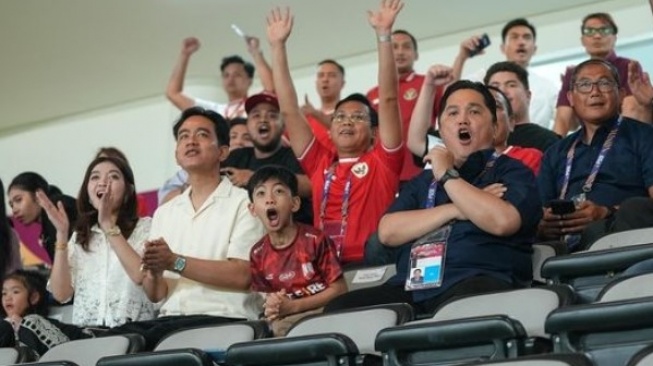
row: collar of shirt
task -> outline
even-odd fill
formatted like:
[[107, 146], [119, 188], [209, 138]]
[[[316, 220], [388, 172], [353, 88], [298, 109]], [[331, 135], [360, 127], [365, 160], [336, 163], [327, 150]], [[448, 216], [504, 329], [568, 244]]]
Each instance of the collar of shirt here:
[[417, 74], [413, 71], [410, 72], [399, 78], [399, 82], [409, 82], [413, 80], [413, 79]]
[[[596, 132], [592, 140], [590, 145], [595, 145], [598, 143], [602, 144], [605, 139], [617, 122], [619, 117], [618, 115], [617, 115], [603, 122], [596, 131]], [[581, 128], [575, 133], [577, 137], [579, 134], [584, 134], [585, 130], [585, 127], [583, 123], [581, 123]], [[580, 143], [587, 145], [582, 139]]]
[[193, 206], [192, 201], [190, 195], [192, 191], [192, 187], [189, 187], [175, 202], [176, 205], [183, 209], [196, 215], [200, 214], [203, 211], [208, 207], [210, 207], [218, 198], [225, 197], [229, 197], [234, 187], [230, 180], [223, 176], [219, 184], [213, 192], [207, 198], [200, 208], [196, 211]]
[[614, 50], [612, 51], [611, 51], [605, 59], [605, 61], [609, 62], [613, 64], [617, 61], [619, 57], [616, 54]]

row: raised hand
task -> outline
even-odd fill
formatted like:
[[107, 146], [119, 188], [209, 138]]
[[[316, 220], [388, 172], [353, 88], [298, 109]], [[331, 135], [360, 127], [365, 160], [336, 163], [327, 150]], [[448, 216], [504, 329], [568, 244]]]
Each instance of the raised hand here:
[[291, 33], [293, 25], [293, 17], [288, 7], [283, 11], [278, 7], [271, 10], [269, 15], [267, 17], [267, 33], [268, 39], [271, 44], [276, 43], [285, 43]]
[[260, 52], [260, 42], [259, 38], [252, 36], [246, 36], [245, 39], [247, 46], [248, 51], [250, 54], [254, 54]]
[[[469, 57], [474, 50], [479, 46], [482, 36], [473, 36], [469, 38], [460, 43], [460, 54]], [[481, 55], [485, 53], [485, 52], [486, 51], [482, 50], [475, 55]]]
[[395, 21], [397, 15], [403, 7], [403, 2], [400, 0], [382, 0], [378, 11], [368, 11], [368, 20], [370, 25], [376, 30], [377, 34], [389, 34]]
[[648, 73], [642, 71], [640, 64], [636, 61], [630, 61], [628, 68], [628, 84], [633, 95], [639, 104], [646, 105], [651, 105], [653, 102], [653, 87]]
[[429, 68], [427, 72], [426, 77], [429, 83], [434, 86], [442, 86], [446, 85], [450, 83], [454, 80], [453, 69], [450, 67], [442, 65], [434, 65]]
[[301, 106], [301, 110], [304, 115], [309, 115], [314, 116], [320, 113], [309, 100], [308, 94], [305, 94], [305, 99], [304, 97], [305, 102], [303, 106]]
[[111, 181], [109, 180], [107, 184], [104, 192], [100, 200], [98, 208], [98, 224], [103, 231], [111, 229], [115, 226], [115, 220], [112, 216], [111, 197], [112, 199], [111, 188]]
[[196, 52], [200, 47], [200, 43], [198, 39], [194, 37], [189, 37], [185, 39], [184, 38], [182, 45], [182, 49], [181, 51], [183, 55], [189, 56]]
[[52, 202], [42, 190], [37, 190], [36, 193], [37, 202], [46, 213], [49, 219], [56, 229], [58, 240], [65, 240], [67, 243], [70, 223], [62, 201], [59, 201], [56, 206]]

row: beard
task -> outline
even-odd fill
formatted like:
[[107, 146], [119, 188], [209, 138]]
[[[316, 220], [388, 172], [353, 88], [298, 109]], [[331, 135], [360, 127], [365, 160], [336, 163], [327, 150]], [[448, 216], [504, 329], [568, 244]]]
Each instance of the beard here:
[[259, 142], [255, 139], [252, 140], [252, 141], [254, 148], [260, 151], [265, 153], [269, 153], [273, 152], [279, 148], [281, 141], [281, 135], [279, 132], [279, 134], [275, 136], [272, 140], [267, 143], [264, 144]]

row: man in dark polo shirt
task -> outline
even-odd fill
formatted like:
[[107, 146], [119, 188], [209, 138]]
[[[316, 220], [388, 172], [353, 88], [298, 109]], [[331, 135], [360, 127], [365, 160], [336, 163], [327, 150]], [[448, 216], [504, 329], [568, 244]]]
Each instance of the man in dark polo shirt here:
[[248, 97], [245, 103], [245, 108], [247, 115], [247, 127], [253, 143], [254, 147], [245, 147], [231, 151], [228, 158], [221, 164], [225, 167], [220, 170], [231, 180], [234, 185], [244, 188], [257, 168], [267, 165], [282, 165], [297, 175], [301, 207], [294, 215], [294, 219], [305, 224], [312, 225], [313, 221], [311, 197], [311, 183], [299, 164], [297, 159], [290, 148], [282, 145], [281, 139], [284, 127], [279, 111], [279, 104], [277, 99], [274, 95], [267, 93], [261, 93]]
[[[397, 275], [381, 286], [351, 292], [340, 296], [327, 305], [324, 311], [386, 303], [405, 302], [411, 304], [419, 314], [432, 313], [438, 306], [451, 297], [513, 288], [529, 283], [532, 277], [531, 246], [541, 214], [540, 202], [536, 192], [535, 179], [531, 170], [517, 160], [494, 153], [493, 140], [497, 121], [495, 99], [483, 84], [462, 80], [454, 83], [447, 88], [442, 99], [442, 109], [439, 116], [441, 136], [445, 146], [434, 147], [425, 157], [434, 168], [423, 172], [405, 185], [379, 224], [379, 237], [385, 245], [400, 248], [397, 263]], [[438, 257], [439, 251], [413, 245], [417, 242], [431, 244], [422, 240], [425, 236], [434, 237], [441, 230], [448, 231], [444, 256], [430, 260], [429, 256]], [[417, 284], [410, 280], [415, 268], [425, 268], [422, 283]], [[436, 278], [439, 272], [445, 274], [438, 285]], [[440, 260], [443, 265], [440, 270], [432, 271]]]
[[[623, 115], [644, 122], [651, 122], [651, 109], [642, 108], [631, 94], [631, 91], [627, 82], [628, 66], [631, 60], [616, 55], [615, 46], [617, 39], [618, 27], [609, 13], [593, 13], [584, 17], [581, 27], [581, 42], [590, 58], [607, 61], [618, 70], [620, 85], [623, 89], [621, 106]], [[570, 88], [571, 78], [575, 68], [571, 67], [566, 70], [558, 97], [556, 109], [556, 116], [553, 130], [563, 137], [578, 128], [579, 122], [575, 115], [566, 94]]]
[[[544, 239], [554, 239], [563, 238], [572, 251], [583, 249], [592, 243], [595, 238], [609, 229], [612, 217], [624, 200], [635, 197], [653, 197], [653, 127], [619, 115], [622, 92], [618, 70], [611, 64], [603, 60], [591, 59], [578, 65], [572, 74], [570, 88], [567, 94], [570, 104], [581, 122], [581, 129], [570, 135], [548, 150], [543, 159], [538, 180], [541, 199], [545, 206], [544, 215], [539, 227], [539, 235]], [[551, 208], [546, 208], [547, 203], [554, 199], [573, 200], [576, 211], [566, 214], [553, 214]]]

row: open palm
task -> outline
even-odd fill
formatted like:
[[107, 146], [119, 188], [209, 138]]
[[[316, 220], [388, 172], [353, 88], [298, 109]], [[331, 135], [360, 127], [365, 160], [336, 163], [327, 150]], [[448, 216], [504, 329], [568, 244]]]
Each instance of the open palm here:
[[288, 7], [283, 11], [277, 7], [271, 11], [267, 18], [267, 35], [270, 43], [285, 42], [290, 35], [293, 25], [293, 18]]
[[374, 29], [379, 30], [390, 30], [394, 23], [397, 15], [403, 7], [403, 3], [399, 0], [382, 0], [379, 10], [374, 12], [372, 11], [368, 11], [368, 20], [370, 24]]
[[36, 192], [37, 202], [42, 208], [46, 213], [49, 219], [58, 232], [68, 234], [69, 229], [70, 225], [68, 217], [63, 205], [62, 201], [59, 201], [56, 206], [53, 203], [47, 196], [44, 192], [40, 190]]

